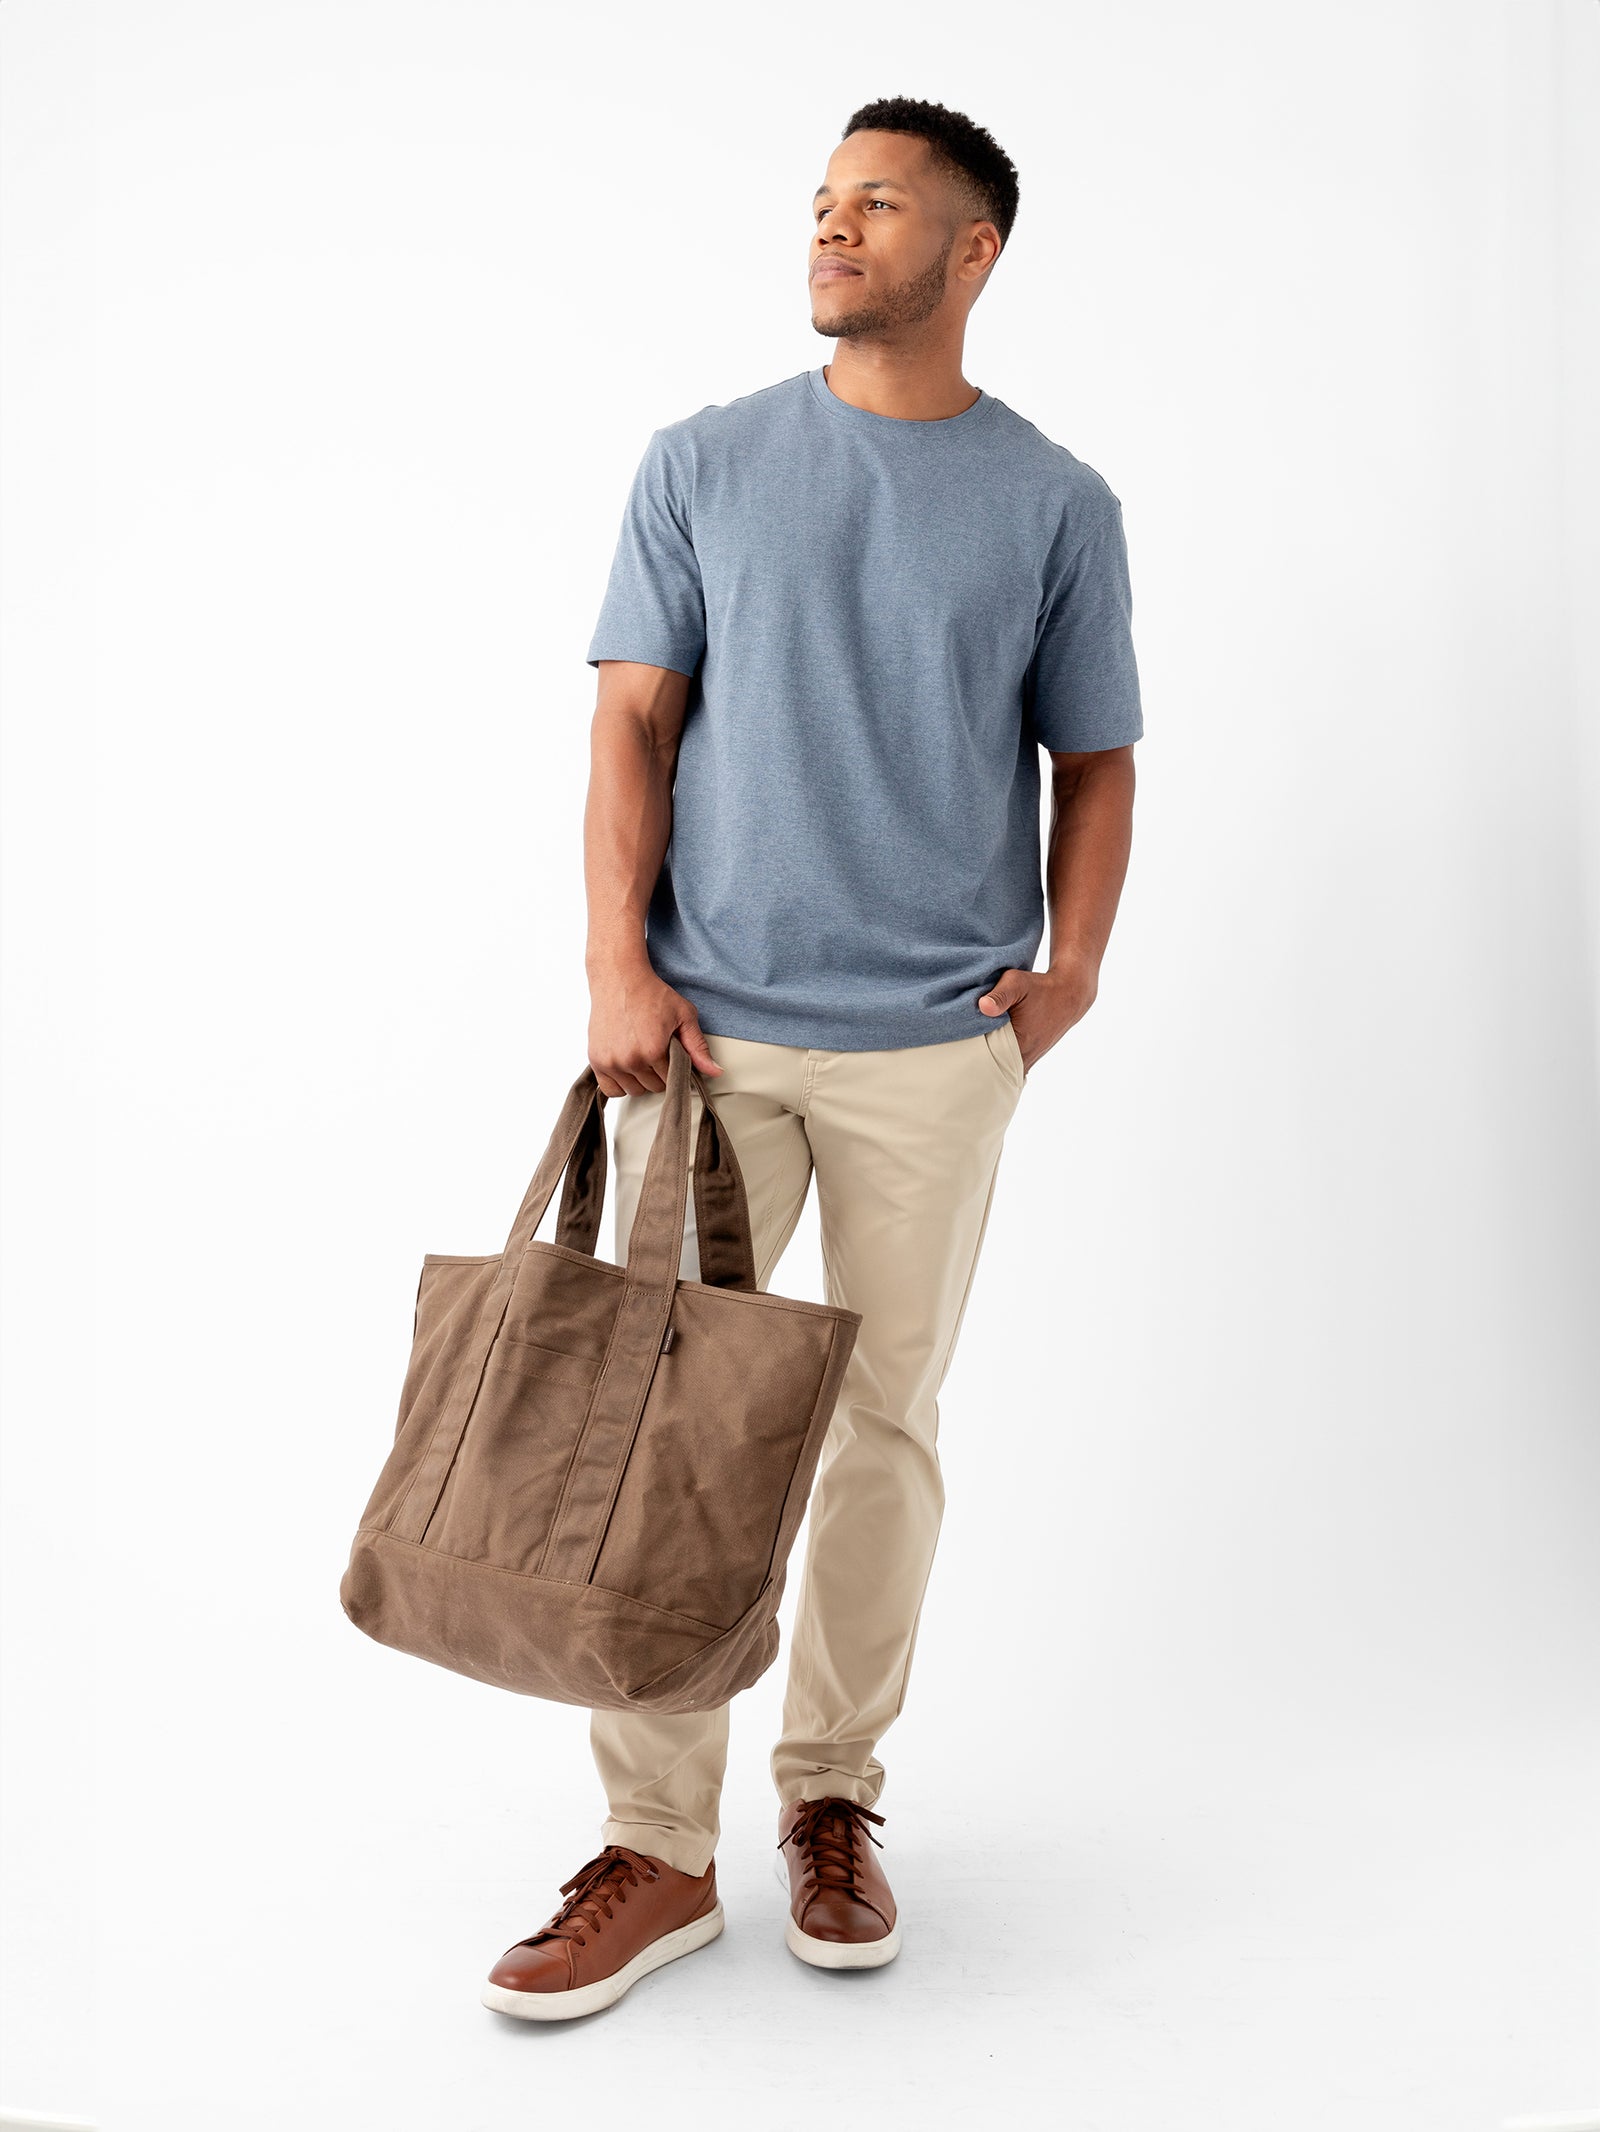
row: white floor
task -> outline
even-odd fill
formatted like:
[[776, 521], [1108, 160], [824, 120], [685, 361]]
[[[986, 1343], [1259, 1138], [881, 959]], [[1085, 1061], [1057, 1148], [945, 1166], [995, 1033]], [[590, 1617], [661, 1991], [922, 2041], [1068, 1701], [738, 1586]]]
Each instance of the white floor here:
[[[1566, 1739], [1487, 1751], [1255, 1750], [1098, 1743], [1048, 1812], [986, 1789], [951, 1768], [949, 1741], [902, 1726], [900, 1797], [884, 1796], [886, 1856], [905, 1918], [905, 1954], [881, 1973], [818, 1975], [784, 1949], [764, 1759], [775, 1687], [765, 1682], [737, 1707], [720, 1868], [729, 1926], [718, 1942], [645, 1980], [617, 2008], [566, 2028], [517, 2024], [480, 2008], [476, 1988], [491, 1960], [553, 1909], [557, 1885], [596, 1845], [581, 1713], [525, 1704], [357, 1650], [351, 1679], [383, 1684], [377, 1701], [327, 1708], [293, 1744], [263, 1715], [258, 1736], [218, 1744], [249, 1759], [248, 1783], [232, 1800], [214, 1765], [130, 1770], [123, 1810], [148, 1832], [144, 1855], [122, 1854], [123, 1889], [100, 1950], [100, 2094], [7, 2092], [9, 2106], [87, 2116], [117, 2132], [476, 2132], [549, 2124], [774, 2132], [1045, 2123], [1090, 2132], [1498, 2132], [1511, 2121], [1600, 2121], [1596, 2007], [1600, 1757]], [[95, 2009], [55, 2000], [41, 2008], [58, 2066]], [[510, 1743], [538, 1733], [543, 1747], [520, 1767]]]

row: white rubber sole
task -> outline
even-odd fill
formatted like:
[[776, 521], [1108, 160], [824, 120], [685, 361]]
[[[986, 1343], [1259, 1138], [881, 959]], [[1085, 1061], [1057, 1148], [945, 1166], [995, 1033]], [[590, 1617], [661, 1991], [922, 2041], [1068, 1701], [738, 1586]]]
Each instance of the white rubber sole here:
[[484, 2006], [518, 2018], [543, 2021], [570, 2020], [614, 2005], [640, 1978], [715, 1939], [724, 1929], [724, 1910], [720, 1901], [703, 1917], [652, 1942], [616, 1973], [586, 1986], [555, 1992], [523, 1992], [486, 1982], [481, 1995]]
[[[887, 1936], [877, 1941], [850, 1943], [826, 1941], [806, 1934], [795, 1922], [791, 1910], [786, 1920], [785, 1939], [790, 1951], [809, 1965], [830, 1970], [870, 1968], [884, 1965], [896, 1958], [901, 1948], [901, 1932], [898, 1920]], [[789, 1874], [783, 1851], [774, 1852], [774, 1871], [787, 1900], [790, 1894]]]

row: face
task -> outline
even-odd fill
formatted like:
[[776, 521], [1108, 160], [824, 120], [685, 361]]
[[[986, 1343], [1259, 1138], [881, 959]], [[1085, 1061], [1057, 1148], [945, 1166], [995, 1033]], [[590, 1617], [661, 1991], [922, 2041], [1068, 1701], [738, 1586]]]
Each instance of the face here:
[[928, 321], [946, 305], [963, 315], [979, 290], [1000, 244], [994, 225], [966, 217], [943, 177], [933, 167], [929, 145], [918, 137], [881, 131], [854, 132], [834, 150], [815, 200], [809, 267], [813, 327], [823, 336], [845, 338], [881, 335]]

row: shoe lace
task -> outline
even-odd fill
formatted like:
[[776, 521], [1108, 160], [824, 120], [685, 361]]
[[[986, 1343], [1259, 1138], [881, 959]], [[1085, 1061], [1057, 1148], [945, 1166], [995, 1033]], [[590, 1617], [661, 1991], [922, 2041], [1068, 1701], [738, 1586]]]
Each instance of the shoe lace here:
[[883, 1847], [864, 1824], [884, 1825], [884, 1817], [847, 1798], [829, 1797], [803, 1802], [794, 1823], [778, 1847], [791, 1843], [809, 1867], [817, 1885], [839, 1887], [854, 1895], [857, 1891], [857, 1879], [864, 1854], [859, 1850], [860, 1835], [878, 1847]]
[[614, 1846], [609, 1846], [583, 1865], [572, 1878], [561, 1884], [560, 1892], [568, 1899], [544, 1926], [519, 1944], [533, 1945], [548, 1939], [573, 1939], [583, 1946], [585, 1931], [598, 1933], [603, 1920], [611, 1919], [613, 1902], [626, 1902], [625, 1887], [660, 1879], [660, 1872], [641, 1857]]

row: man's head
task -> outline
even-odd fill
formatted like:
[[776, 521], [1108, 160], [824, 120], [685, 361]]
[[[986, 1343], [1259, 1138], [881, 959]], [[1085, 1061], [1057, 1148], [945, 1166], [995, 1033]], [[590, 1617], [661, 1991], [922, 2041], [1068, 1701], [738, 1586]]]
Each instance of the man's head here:
[[862, 106], [849, 120], [814, 201], [815, 222], [809, 262], [813, 327], [829, 337], [865, 338], [918, 326], [944, 312], [959, 326], [986, 283], [991, 266], [1010, 235], [1018, 204], [1018, 174], [989, 132], [940, 104], [896, 97]]

